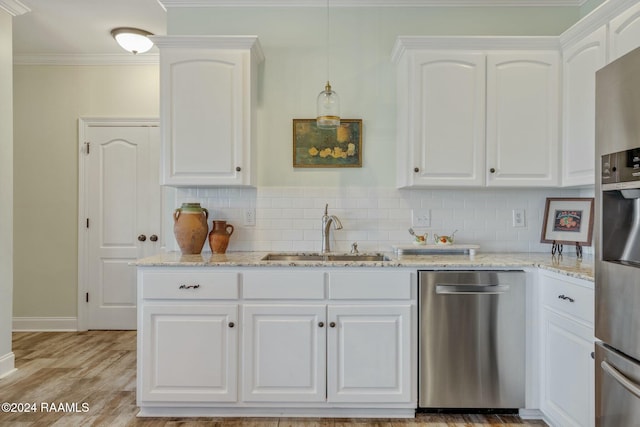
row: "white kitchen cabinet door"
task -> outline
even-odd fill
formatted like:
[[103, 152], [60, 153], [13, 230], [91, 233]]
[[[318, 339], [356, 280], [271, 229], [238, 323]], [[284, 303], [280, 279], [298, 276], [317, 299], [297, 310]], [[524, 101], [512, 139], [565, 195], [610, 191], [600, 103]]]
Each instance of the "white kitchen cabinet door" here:
[[529, 52], [490, 52], [487, 57], [487, 186], [530, 187], [558, 186], [559, 98], [559, 52], [543, 51]]
[[241, 36], [208, 36], [194, 37], [169, 36], [153, 38], [160, 51], [160, 94], [162, 141], [161, 184], [173, 186], [246, 186], [255, 185], [255, 152], [256, 124], [255, 111], [257, 99], [257, 65], [263, 59], [257, 37]]
[[406, 75], [399, 76], [398, 144], [401, 144], [398, 168], [398, 186], [480, 186], [484, 185], [485, 137], [485, 56], [482, 52], [417, 51], [406, 55], [408, 63], [401, 67]]
[[640, 47], [640, 3], [638, 3], [611, 20], [609, 24], [609, 63], [636, 48]]
[[327, 385], [327, 401], [332, 402], [410, 402], [411, 398], [411, 305], [349, 306], [341, 306], [329, 305], [328, 312]]
[[606, 43], [607, 37], [606, 26], [602, 26], [591, 34], [572, 45], [563, 48], [563, 127], [562, 150], [562, 186], [595, 185], [595, 72], [606, 64]]
[[138, 386], [138, 403], [145, 402], [237, 402], [237, 370], [238, 348], [237, 305], [154, 305], [142, 304], [142, 318], [140, 360]]
[[545, 308], [543, 312], [543, 380], [541, 408], [546, 417], [555, 425], [569, 427], [593, 427], [595, 418], [594, 365], [594, 360], [591, 355], [594, 349], [593, 329], [559, 314], [553, 310]]
[[246, 304], [243, 309], [243, 325], [244, 329], [243, 350], [243, 381], [242, 394], [244, 402], [323, 402], [326, 398], [326, 330], [326, 305], [278, 305]]

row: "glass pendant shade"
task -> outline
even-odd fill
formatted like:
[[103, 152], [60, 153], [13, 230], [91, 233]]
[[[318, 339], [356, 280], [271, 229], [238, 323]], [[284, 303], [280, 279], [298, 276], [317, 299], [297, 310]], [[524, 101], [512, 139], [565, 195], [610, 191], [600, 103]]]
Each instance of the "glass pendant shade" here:
[[325, 88], [325, 90], [320, 93], [317, 98], [317, 127], [325, 129], [337, 128], [340, 124], [340, 105], [339, 98], [336, 92], [332, 90], [330, 83], [327, 81]]
[[147, 52], [153, 46], [153, 42], [146, 36], [153, 35], [153, 34], [147, 31], [135, 28], [120, 27], [122, 28], [116, 28], [111, 31], [111, 34], [120, 46], [124, 49], [134, 54]]

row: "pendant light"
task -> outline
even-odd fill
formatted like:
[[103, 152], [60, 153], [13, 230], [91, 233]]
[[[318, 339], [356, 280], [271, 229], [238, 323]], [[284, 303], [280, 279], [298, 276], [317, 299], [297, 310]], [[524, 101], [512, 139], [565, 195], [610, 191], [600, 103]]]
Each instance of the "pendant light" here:
[[[336, 92], [332, 90], [332, 89], [328, 78], [324, 89], [317, 97], [317, 119], [316, 123], [318, 128], [327, 129], [337, 128], [340, 124], [340, 107], [339, 98]], [[326, 31], [326, 39], [327, 76], [329, 77], [329, 49], [330, 29], [329, 0], [327, 0], [326, 15], [327, 28]]]

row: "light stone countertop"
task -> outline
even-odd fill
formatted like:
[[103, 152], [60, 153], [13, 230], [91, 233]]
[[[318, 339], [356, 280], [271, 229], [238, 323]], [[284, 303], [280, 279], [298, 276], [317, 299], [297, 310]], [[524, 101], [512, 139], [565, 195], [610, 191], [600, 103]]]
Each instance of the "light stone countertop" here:
[[405, 267], [423, 269], [458, 268], [526, 268], [530, 267], [544, 269], [573, 277], [590, 281], [594, 280], [593, 268], [594, 264], [593, 255], [587, 255], [581, 260], [577, 259], [575, 255], [553, 256], [549, 253], [476, 253], [472, 260], [468, 255], [453, 255], [449, 254], [435, 255], [403, 255], [399, 256], [394, 253], [388, 252], [383, 253], [389, 260], [381, 261], [265, 261], [260, 260], [269, 252], [229, 252], [225, 254], [213, 254], [206, 252], [196, 255], [183, 255], [179, 252], [168, 252], [137, 260], [131, 264], [142, 267], [175, 266], [196, 267], [350, 267], [380, 267], [384, 268]]

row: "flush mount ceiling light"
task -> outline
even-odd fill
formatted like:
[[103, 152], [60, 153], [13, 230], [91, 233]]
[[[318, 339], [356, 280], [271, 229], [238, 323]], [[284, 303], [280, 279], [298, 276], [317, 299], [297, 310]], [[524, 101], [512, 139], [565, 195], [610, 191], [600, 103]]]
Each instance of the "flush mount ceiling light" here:
[[134, 54], [147, 52], [153, 46], [153, 42], [146, 36], [154, 35], [147, 31], [135, 28], [127, 27], [121, 27], [111, 30], [111, 34], [122, 48]]
[[340, 107], [339, 98], [336, 92], [332, 90], [329, 80], [329, 53], [330, 25], [329, 0], [326, 1], [326, 23], [327, 21], [326, 38], [327, 76], [326, 88], [317, 96], [317, 117], [316, 121], [317, 127], [326, 129], [337, 128], [340, 124]]

